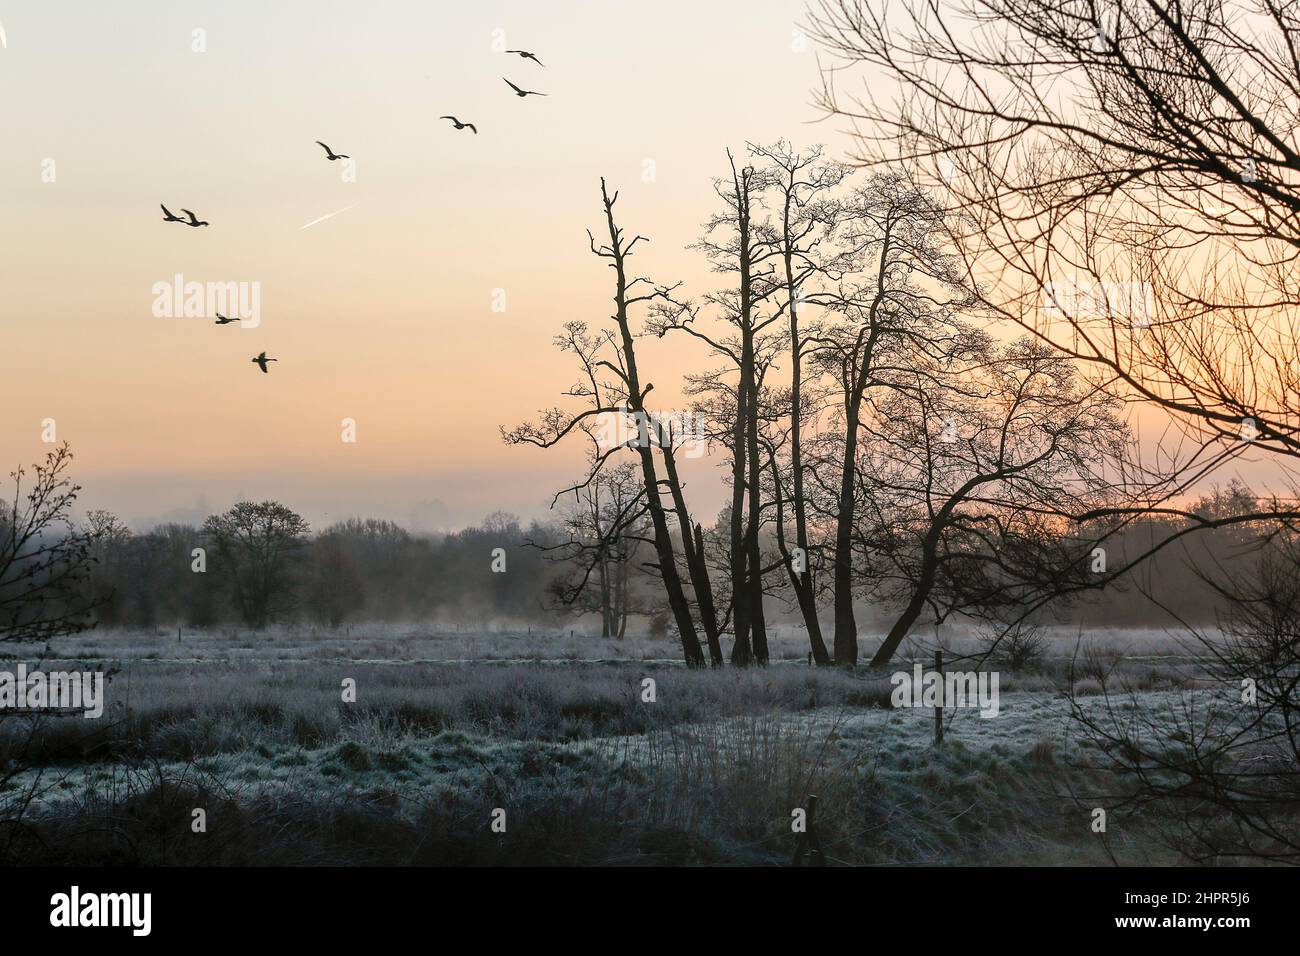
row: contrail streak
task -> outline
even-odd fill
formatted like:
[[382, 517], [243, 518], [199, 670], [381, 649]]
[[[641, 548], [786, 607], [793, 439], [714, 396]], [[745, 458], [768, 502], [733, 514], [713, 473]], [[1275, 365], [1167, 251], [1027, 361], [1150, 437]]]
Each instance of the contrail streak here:
[[340, 214], [358, 205], [360, 203], [354, 203], [337, 211], [328, 214], [305, 224], [299, 229], [305, 229], [331, 218]]

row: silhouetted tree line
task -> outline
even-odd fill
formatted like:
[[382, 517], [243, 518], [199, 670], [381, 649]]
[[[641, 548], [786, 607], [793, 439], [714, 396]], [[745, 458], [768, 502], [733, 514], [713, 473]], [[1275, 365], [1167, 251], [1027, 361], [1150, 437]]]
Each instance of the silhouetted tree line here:
[[240, 502], [224, 513], [210, 516], [201, 526], [168, 523], [137, 534], [108, 512], [89, 512], [83, 530], [95, 561], [82, 587], [97, 603], [95, 618], [102, 626], [239, 625], [254, 627], [296, 621], [338, 626], [353, 621], [440, 620], [474, 625], [497, 619], [532, 620], [551, 618], [556, 614], [549, 596], [557, 570], [531, 542], [548, 545], [557, 539], [557, 528], [539, 523], [522, 526], [516, 517], [499, 512], [464, 530], [444, 535], [416, 535], [388, 520], [349, 518], [314, 533], [300, 516], [278, 502]]
[[[557, 624], [569, 618], [599, 625], [602, 636], [624, 637], [634, 616], [638, 632], [665, 635], [672, 611], [665, 603], [644, 517], [644, 500], [634, 468], [616, 469], [562, 501], [555, 521], [528, 523], [500, 511], [455, 534], [417, 535], [388, 520], [350, 518], [313, 533], [305, 520], [279, 502], [241, 502], [196, 526], [169, 522], [136, 534], [111, 512], [91, 509], [80, 523], [70, 517], [79, 489], [67, 475], [72, 453], [63, 445], [38, 466], [25, 486], [26, 472], [15, 472], [17, 504], [0, 502], [0, 640], [44, 640], [95, 624], [130, 627], [242, 625], [257, 628], [273, 623], [308, 622], [334, 627], [358, 621], [437, 621], [474, 627], [495, 620]], [[1071, 607], [1076, 618], [1091, 625], [1130, 626], [1165, 624], [1172, 608], [1184, 622], [1212, 626], [1231, 606], [1221, 585], [1249, 572], [1272, 525], [1248, 521], [1201, 532], [1146, 559], [1134, 572]], [[1184, 517], [1147, 515], [1108, 538], [1106, 560], [1121, 567], [1190, 524]], [[1255, 513], [1265, 505], [1237, 481], [1195, 501], [1189, 513], [1211, 522]], [[911, 593], [901, 584], [893, 600], [859, 606], [858, 614], [887, 629], [897, 619]], [[800, 621], [797, 595], [772, 587], [773, 614], [785, 621]], [[724, 540], [730, 526], [726, 511], [699, 539]], [[781, 549], [773, 530], [765, 528], [758, 545], [765, 554]], [[921, 548], [897, 548], [898, 561], [922, 561]], [[1063, 619], [1069, 607], [1047, 605], [1040, 619]]]

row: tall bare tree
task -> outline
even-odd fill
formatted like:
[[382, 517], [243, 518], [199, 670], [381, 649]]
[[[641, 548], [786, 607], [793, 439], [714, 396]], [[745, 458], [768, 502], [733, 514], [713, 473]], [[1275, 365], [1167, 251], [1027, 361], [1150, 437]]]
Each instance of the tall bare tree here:
[[[780, 258], [781, 308], [788, 320], [790, 377], [788, 446], [790, 482], [790, 502], [795, 532], [795, 555], [787, 548], [781, 520], [777, 520], [778, 540], [808, 635], [815, 664], [830, 664], [830, 657], [821, 630], [813, 568], [805, 486], [804, 427], [817, 402], [804, 392], [804, 366], [810, 345], [807, 329], [800, 326], [802, 307], [821, 281], [834, 282], [851, 263], [844, 250], [835, 248], [835, 232], [842, 206], [833, 195], [850, 171], [845, 165], [823, 160], [819, 145], [801, 153], [783, 141], [770, 146], [750, 146], [751, 154], [769, 164], [778, 208], [776, 246]], [[775, 478], [780, 502], [779, 476]]]
[[873, 394], [910, 385], [917, 370], [924, 369], [935, 386], [961, 372], [962, 364], [983, 341], [962, 319], [960, 313], [971, 305], [971, 298], [943, 245], [945, 211], [899, 175], [879, 175], [854, 192], [841, 213], [841, 238], [848, 261], [834, 287], [825, 288], [815, 298], [837, 318], [814, 342], [812, 356], [819, 373], [830, 377], [838, 389], [837, 427], [830, 444], [831, 457], [839, 459], [819, 481], [827, 491], [824, 511], [834, 526], [833, 550], [835, 637], [835, 663], [848, 666], [856, 665], [858, 652], [854, 603], [856, 586], [854, 537], [863, 432]]
[[654, 414], [645, 404], [653, 383], [643, 382], [637, 359], [631, 313], [636, 308], [665, 299], [672, 289], [655, 285], [648, 277], [632, 274], [627, 264], [637, 245], [645, 240], [640, 234], [629, 239], [615, 220], [614, 208], [619, 194], [610, 195], [602, 178], [601, 193], [607, 239], [599, 244], [589, 231], [590, 251], [608, 264], [615, 274], [613, 324], [592, 335], [584, 322], [569, 322], [556, 344], [579, 361], [583, 378], [565, 393], [583, 404], [579, 411], [556, 408], [543, 412], [539, 421], [502, 431], [506, 443], [553, 447], [569, 435], [595, 429], [603, 415], [632, 420], [636, 434], [626, 442], [618, 443], [596, 455], [587, 477], [566, 492], [584, 485], [614, 457], [631, 447], [639, 462], [660, 574], [688, 666], [703, 666], [704, 656], [677, 561], [676, 545], [668, 522], [655, 458], [656, 438], [662, 433]]

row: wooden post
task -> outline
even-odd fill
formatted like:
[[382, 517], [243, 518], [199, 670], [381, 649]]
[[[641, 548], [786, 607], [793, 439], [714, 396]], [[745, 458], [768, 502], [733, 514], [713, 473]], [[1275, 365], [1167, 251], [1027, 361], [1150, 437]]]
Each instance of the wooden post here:
[[944, 715], [943, 700], [943, 675], [942, 650], [935, 650], [934, 667], [939, 679], [939, 702], [934, 711], [934, 741], [936, 746], [943, 743], [943, 719]]

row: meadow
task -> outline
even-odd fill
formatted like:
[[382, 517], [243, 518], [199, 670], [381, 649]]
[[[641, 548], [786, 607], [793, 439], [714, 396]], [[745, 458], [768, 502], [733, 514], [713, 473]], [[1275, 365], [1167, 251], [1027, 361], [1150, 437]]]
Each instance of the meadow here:
[[[792, 629], [775, 646], [779, 659], [766, 668], [689, 670], [674, 661], [675, 645], [646, 638], [604, 641], [565, 630], [467, 630], [355, 625], [345, 630], [281, 629], [266, 632], [102, 630], [64, 638], [45, 648], [9, 646], [0, 667], [22, 660], [45, 669], [100, 669], [111, 675], [104, 718], [0, 716], [0, 859], [8, 863], [247, 865], [486, 864], [788, 864], [796, 844], [791, 815], [817, 794], [817, 831], [829, 863], [888, 864], [1177, 863], [1156, 818], [1117, 807], [1104, 835], [1089, 827], [1095, 795], [1110, 788], [1070, 715], [1074, 706], [1173, 711], [1220, 692], [1201, 681], [1197, 661], [1177, 637], [1157, 631], [1048, 631], [1041, 658], [1015, 671], [999, 666], [1001, 703], [997, 718], [949, 709], [941, 746], [933, 740], [933, 710], [892, 708], [889, 672], [809, 667]], [[951, 660], [977, 650], [978, 636], [956, 629], [938, 634]], [[896, 669], [931, 657], [914, 646]]]

